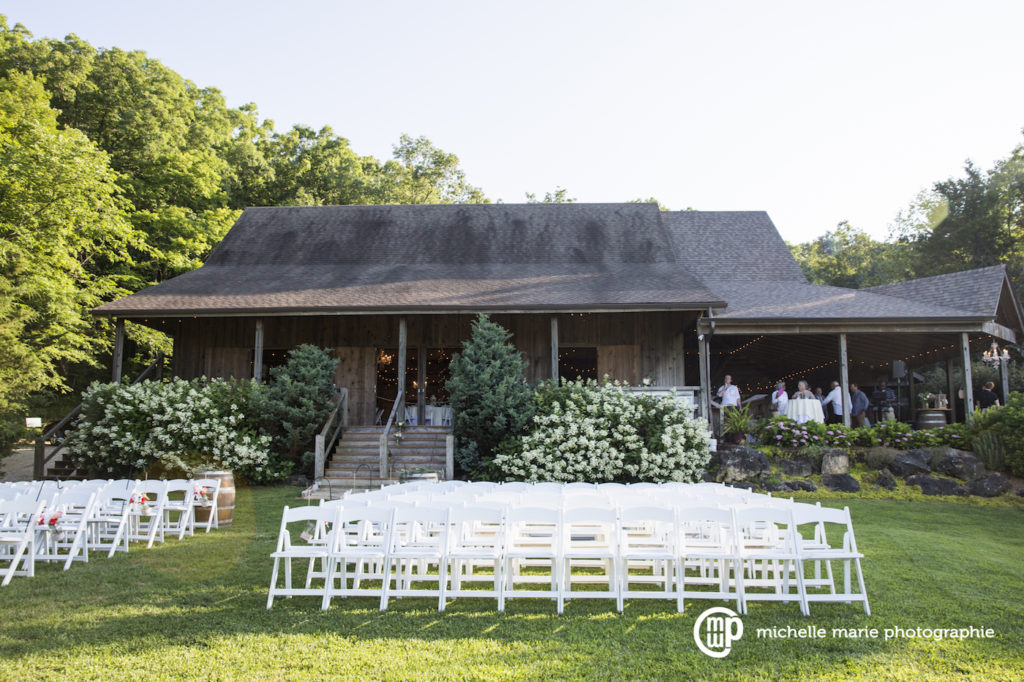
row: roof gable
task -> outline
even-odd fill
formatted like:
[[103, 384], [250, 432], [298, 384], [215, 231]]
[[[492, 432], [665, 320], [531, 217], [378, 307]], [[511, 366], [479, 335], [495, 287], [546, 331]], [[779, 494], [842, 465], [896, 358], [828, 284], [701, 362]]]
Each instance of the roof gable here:
[[933, 276], [864, 289], [870, 292], [952, 308], [976, 315], [992, 317], [996, 315], [1004, 285], [1007, 281], [1005, 265], [987, 267]]

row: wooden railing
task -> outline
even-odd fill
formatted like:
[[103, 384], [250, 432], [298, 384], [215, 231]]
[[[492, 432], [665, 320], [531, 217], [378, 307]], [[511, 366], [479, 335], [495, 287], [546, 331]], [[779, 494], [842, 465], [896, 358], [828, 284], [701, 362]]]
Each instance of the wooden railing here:
[[388, 442], [389, 436], [392, 426], [395, 421], [397, 411], [401, 408], [403, 421], [404, 419], [404, 390], [399, 390], [394, 402], [393, 407], [384, 428], [380, 441], [380, 479], [387, 479], [389, 476], [389, 449]]
[[659, 398], [664, 397], [671, 397], [679, 404], [688, 406], [694, 410], [694, 416], [698, 418], [707, 418], [701, 414], [700, 396], [701, 386], [683, 386], [679, 387], [659, 386], [640, 386], [629, 386], [628, 389], [631, 393], [648, 395]]
[[[49, 454], [46, 453], [46, 443], [65, 428], [81, 411], [84, 404], [80, 403], [59, 421], [36, 439], [35, 446], [34, 471], [33, 475], [36, 480], [42, 480], [45, 476], [46, 465], [59, 453], [64, 449], [65, 443], [63, 438]], [[151, 374], [159, 372], [163, 362], [163, 353], [158, 353], [155, 360], [130, 384], [134, 385], [148, 378]]]
[[320, 433], [315, 436], [315, 459], [314, 484], [324, 477], [326, 456], [332, 449], [348, 423], [348, 399], [349, 393], [348, 388], [341, 388], [337, 398], [337, 405], [331, 413]]

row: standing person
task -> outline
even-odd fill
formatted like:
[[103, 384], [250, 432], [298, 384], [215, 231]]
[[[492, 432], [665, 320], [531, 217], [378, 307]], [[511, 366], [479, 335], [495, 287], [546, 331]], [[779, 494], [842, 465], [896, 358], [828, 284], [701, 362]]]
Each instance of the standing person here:
[[721, 405], [723, 409], [730, 407], [739, 407], [741, 402], [740, 393], [737, 387], [733, 384], [731, 375], [725, 375], [723, 385], [717, 390], [717, 395], [720, 399]]
[[999, 407], [1000, 403], [998, 395], [994, 391], [995, 386], [994, 382], [989, 381], [984, 384], [978, 393], [978, 407], [982, 409], [987, 409], [991, 407]]
[[851, 395], [851, 417], [853, 426], [864, 426], [868, 423], [866, 414], [870, 404], [869, 399], [856, 383], [850, 383]]
[[771, 404], [775, 413], [779, 415], [785, 415], [786, 409], [788, 402], [788, 396], [786, 392], [786, 384], [783, 380], [776, 383], [776, 389], [772, 396]]
[[824, 408], [825, 396], [821, 387], [816, 387], [814, 390], [814, 394], [817, 399], [821, 402]]
[[[844, 408], [842, 389], [837, 381], [831, 382], [831, 391], [825, 398], [822, 403], [823, 408], [826, 412], [826, 417], [827, 423], [834, 424], [843, 422]], [[845, 406], [846, 405], [848, 410], [851, 401], [847, 394]], [[828, 409], [830, 405], [832, 409]]]

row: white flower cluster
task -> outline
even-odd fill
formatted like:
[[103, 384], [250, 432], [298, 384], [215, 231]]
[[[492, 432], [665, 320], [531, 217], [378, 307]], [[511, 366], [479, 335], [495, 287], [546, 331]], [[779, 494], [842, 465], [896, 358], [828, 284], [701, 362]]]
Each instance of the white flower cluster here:
[[83, 393], [83, 409], [68, 442], [69, 452], [78, 465], [95, 471], [121, 475], [139, 472], [156, 463], [186, 471], [197, 461], [220, 467], [238, 470], [259, 470], [267, 465], [270, 440], [268, 436], [244, 432], [245, 418], [236, 405], [218, 407], [211, 398], [208, 383], [184, 381], [178, 378], [166, 383], [146, 381], [130, 386], [94, 383]]
[[553, 393], [555, 399], [541, 406], [534, 417], [532, 430], [522, 438], [521, 452], [498, 454], [493, 461], [509, 478], [530, 481], [592, 481], [696, 481], [710, 458], [710, 436], [704, 423], [693, 418], [691, 409], [678, 405], [671, 397], [657, 398], [629, 393], [620, 382], [567, 382]]

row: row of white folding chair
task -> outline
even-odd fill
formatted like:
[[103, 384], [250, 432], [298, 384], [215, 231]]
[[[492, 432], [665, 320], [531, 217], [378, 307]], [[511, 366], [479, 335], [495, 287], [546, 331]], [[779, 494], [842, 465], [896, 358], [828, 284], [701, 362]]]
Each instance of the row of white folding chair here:
[[15, 576], [33, 577], [35, 570], [36, 538], [39, 520], [46, 506], [45, 501], [23, 497], [16, 500], [8, 500], [0, 501], [0, 560], [9, 563], [0, 582], [0, 587], [7, 586]]

